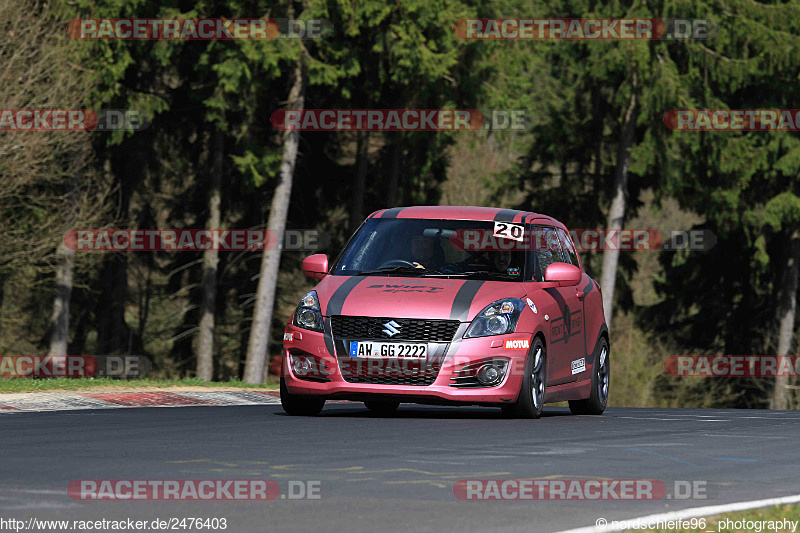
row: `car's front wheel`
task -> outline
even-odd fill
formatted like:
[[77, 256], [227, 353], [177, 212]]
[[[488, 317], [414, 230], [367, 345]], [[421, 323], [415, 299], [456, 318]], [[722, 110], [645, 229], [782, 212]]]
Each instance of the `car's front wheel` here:
[[603, 336], [598, 345], [598, 352], [592, 372], [591, 385], [591, 393], [589, 399], [579, 400], [573, 400], [569, 401], [569, 408], [572, 413], [578, 415], [599, 415], [603, 413], [607, 405], [609, 389], [610, 367], [609, 350], [608, 343]]
[[287, 414], [295, 416], [314, 416], [320, 413], [325, 404], [325, 399], [320, 399], [313, 397], [296, 395], [289, 392], [285, 384], [284, 378], [280, 378], [280, 398], [283, 409]]
[[528, 418], [537, 419], [541, 417], [544, 401], [546, 386], [546, 351], [543, 343], [540, 338], [536, 337], [533, 342], [526, 362], [525, 371], [517, 401], [513, 404], [502, 407], [503, 414], [517, 418]]

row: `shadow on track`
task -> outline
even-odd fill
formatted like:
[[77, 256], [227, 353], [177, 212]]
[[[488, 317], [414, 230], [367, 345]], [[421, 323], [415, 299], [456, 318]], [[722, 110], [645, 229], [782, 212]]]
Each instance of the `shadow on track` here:
[[[507, 418], [503, 416], [499, 408], [440, 407], [436, 406], [416, 406], [412, 404], [404, 404], [395, 412], [389, 415], [381, 415], [368, 410], [357, 402], [350, 406], [341, 404], [326, 406], [318, 417], [331, 418], [418, 419], [446, 419], [450, 420], [465, 419], [491, 419], [512, 421], [520, 419]], [[567, 408], [557, 408], [544, 409], [541, 418], [572, 416]], [[288, 416], [281, 410], [272, 414], [279, 416]]]

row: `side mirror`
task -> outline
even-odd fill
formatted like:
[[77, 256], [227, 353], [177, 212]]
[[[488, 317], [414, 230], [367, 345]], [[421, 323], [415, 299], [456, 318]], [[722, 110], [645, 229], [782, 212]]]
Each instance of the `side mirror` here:
[[327, 275], [329, 266], [328, 265], [328, 259], [326, 254], [314, 254], [305, 258], [302, 262], [302, 271], [305, 276], [310, 278], [321, 279]]
[[547, 267], [545, 273], [545, 281], [552, 282], [557, 282], [561, 286], [569, 286], [576, 285], [580, 282], [582, 275], [581, 269], [577, 266], [562, 262], [554, 262]]

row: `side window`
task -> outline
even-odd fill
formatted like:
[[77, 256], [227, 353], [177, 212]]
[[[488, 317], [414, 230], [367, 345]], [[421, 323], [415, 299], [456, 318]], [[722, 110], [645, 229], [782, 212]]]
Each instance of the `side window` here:
[[535, 281], [544, 281], [544, 276], [546, 269], [552, 262], [564, 262], [563, 251], [559, 236], [555, 228], [547, 226], [536, 226], [534, 231], [536, 260], [537, 261], [535, 275], [534, 277]]
[[560, 236], [564, 254], [568, 258], [564, 261], [572, 264], [576, 266], [580, 266], [578, 259], [577, 253], [573, 245], [571, 238], [567, 232], [559, 228], [558, 232]]

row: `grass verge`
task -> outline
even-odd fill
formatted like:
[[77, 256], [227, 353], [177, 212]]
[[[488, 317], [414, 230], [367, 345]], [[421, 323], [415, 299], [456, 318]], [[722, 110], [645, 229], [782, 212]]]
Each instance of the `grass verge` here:
[[[702, 525], [698, 520], [705, 520], [705, 527], [682, 529], [649, 529], [645, 531], [656, 533], [702, 533], [706, 532], [723, 533], [748, 533], [789, 532], [800, 531], [800, 505], [783, 505], [732, 513], [697, 519], [687, 520], [686, 522]], [[784, 520], [789, 522], [788, 528], [783, 528]], [[629, 529], [628, 532], [641, 531], [643, 530]], [[797, 529], [792, 529], [793, 524]]]

